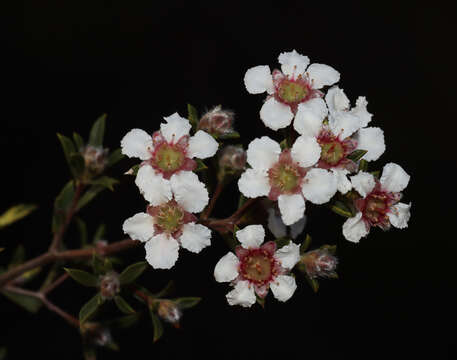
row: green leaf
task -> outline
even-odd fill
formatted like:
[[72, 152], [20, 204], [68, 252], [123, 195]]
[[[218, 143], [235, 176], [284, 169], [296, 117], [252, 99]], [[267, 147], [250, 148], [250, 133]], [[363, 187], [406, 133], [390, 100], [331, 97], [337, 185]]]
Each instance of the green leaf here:
[[119, 278], [121, 285], [123, 285], [131, 283], [134, 281], [144, 272], [148, 265], [148, 263], [144, 261], [132, 264], [125, 269], [124, 270], [120, 275]]
[[78, 211], [89, 203], [102, 191], [106, 189], [106, 187], [104, 186], [98, 185], [94, 185], [89, 188], [79, 200], [75, 210]]
[[84, 140], [78, 133], [74, 132], [73, 135], [73, 139], [76, 146], [76, 151], [79, 151], [84, 148], [85, 144], [84, 145]]
[[157, 317], [151, 309], [150, 310], [150, 314], [152, 322], [154, 332], [153, 341], [154, 342], [158, 341], [163, 334], [163, 327], [162, 323], [158, 317], [158, 315]]
[[181, 309], [186, 309], [191, 308], [195, 306], [200, 302], [202, 298], [198, 297], [182, 297], [173, 300], [177, 306]]
[[92, 267], [94, 274], [98, 275], [102, 274], [106, 272], [104, 264], [104, 261], [94, 252], [92, 259]]
[[353, 217], [353, 215], [350, 209], [343, 203], [339, 201], [335, 201], [335, 203], [334, 204], [330, 206], [330, 209], [337, 214], [348, 218], [351, 217]]
[[232, 139], [236, 139], [240, 138], [240, 134], [236, 131], [233, 131], [228, 133], [219, 135], [218, 138], [224, 140]]
[[36, 267], [24, 273], [19, 277], [17, 279], [21, 284], [25, 284], [30, 281], [32, 280], [41, 272], [42, 268], [40, 267]]
[[237, 210], [238, 209], [247, 201], [247, 199], [242, 193], [239, 198]]
[[74, 152], [76, 153], [71, 153], [69, 157], [69, 163], [70, 169], [73, 175], [76, 179], [80, 178], [83, 174], [85, 169], [85, 161], [83, 155], [78, 152], [79, 153]]
[[95, 121], [91, 129], [89, 137], [89, 141], [88, 144], [96, 147], [100, 147], [103, 145], [104, 131], [105, 133], [106, 114], [103, 114]]
[[303, 242], [300, 246], [300, 255], [303, 255], [308, 249], [311, 244], [312, 240], [311, 236], [308, 234], [307, 234], [304, 241]]
[[77, 269], [73, 269], [65, 268], [63, 269], [76, 281], [81, 284], [85, 286], [94, 287], [98, 287], [99, 283], [99, 278], [94, 275], [85, 271]]
[[74, 220], [77, 227], [80, 235], [80, 239], [81, 247], [85, 247], [88, 243], [88, 237], [87, 226], [85, 222], [79, 217], [74, 217]]
[[106, 168], [113, 166], [125, 157], [125, 155], [123, 155], [120, 148], [117, 149], [110, 153], [107, 163]]
[[74, 145], [71, 139], [57, 132], [57, 136], [61, 144], [67, 163], [70, 164], [70, 156], [71, 154], [76, 152], [75, 146]]
[[114, 190], [114, 187], [113, 186], [118, 183], [119, 183], [119, 181], [113, 178], [106, 176], [102, 176], [94, 180], [92, 180], [89, 182], [93, 185], [97, 185], [102, 186], [112, 191]]
[[319, 283], [316, 279], [312, 278], [308, 277], [310, 276], [305, 275], [305, 277], [307, 280], [309, 284], [315, 293], [317, 293], [319, 288]]
[[11, 301], [20, 306], [26, 310], [32, 313], [36, 313], [40, 308], [42, 304], [40, 300], [39, 299], [35, 297], [22, 294], [19, 294], [7, 291], [8, 290], [3, 290], [1, 293]]
[[128, 170], [128, 171], [123, 174], [125, 175], [131, 175], [136, 176], [140, 167], [140, 164], [138, 164], [133, 166]]
[[199, 121], [198, 112], [194, 106], [190, 104], [187, 104], [188, 116], [189, 121], [192, 126], [193, 131], [195, 131], [197, 129]]
[[375, 178], [379, 179], [380, 177], [380, 172], [379, 170], [375, 170], [377, 171], [373, 171], [369, 173], [372, 174]]
[[117, 329], [128, 328], [132, 326], [137, 323], [140, 318], [141, 314], [139, 313], [135, 313], [128, 315], [124, 316], [111, 320], [107, 321], [106, 324], [109, 328], [115, 328]]
[[106, 228], [105, 224], [100, 224], [97, 228], [94, 235], [93, 241], [94, 243], [98, 241], [103, 239], [105, 235], [106, 229]]
[[52, 229], [55, 233], [65, 221], [67, 211], [70, 207], [73, 201], [75, 193], [74, 184], [73, 180], [70, 180], [63, 188], [59, 194], [56, 198], [54, 204], [54, 212], [52, 224]]
[[281, 150], [288, 149], [289, 147], [288, 142], [286, 137], [284, 140], [280, 142], [280, 146]]
[[79, 313], [79, 320], [81, 325], [86, 321], [93, 317], [100, 306], [104, 301], [100, 293], [97, 293], [94, 297], [89, 300], [81, 309]]
[[257, 295], [256, 296], [256, 301], [263, 309], [265, 308], [265, 304], [266, 298], [262, 298]]
[[362, 171], [367, 172], [368, 168], [368, 161], [367, 161], [363, 159], [361, 161], [360, 159], [359, 166], [359, 171]]
[[116, 295], [114, 299], [116, 305], [120, 311], [126, 314], [131, 314], [135, 313], [135, 310], [119, 295]]
[[277, 248], [278, 249], [279, 249], [288, 244], [291, 240], [290, 238], [284, 237], [280, 237], [282, 238], [277, 238], [275, 241]]
[[208, 168], [205, 163], [201, 160], [196, 158], [195, 160], [197, 164], [197, 166], [195, 170], [193, 171], [197, 172], [202, 171], [208, 169]]
[[368, 151], [367, 150], [357, 149], [347, 156], [347, 158], [355, 162], [359, 161]]
[[17, 204], [19, 205], [12, 206], [1, 215], [0, 216], [0, 228], [5, 227], [14, 223], [25, 217], [35, 210], [36, 210], [37, 206], [32, 204]]

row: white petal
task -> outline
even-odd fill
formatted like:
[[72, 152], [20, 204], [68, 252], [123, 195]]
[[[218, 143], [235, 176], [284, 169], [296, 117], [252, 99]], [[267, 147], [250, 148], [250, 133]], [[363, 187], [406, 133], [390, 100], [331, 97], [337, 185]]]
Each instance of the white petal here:
[[137, 174], [135, 181], [136, 184], [146, 200], [152, 205], [155, 206], [168, 202], [172, 197], [170, 182], [162, 177], [162, 175], [156, 173], [154, 169], [149, 165], [145, 165], [140, 167]]
[[410, 176], [406, 173], [402, 167], [394, 163], [389, 163], [384, 166], [382, 174], [380, 181], [384, 190], [391, 192], [399, 192], [403, 190], [409, 184]]
[[379, 128], [375, 127], [361, 128], [356, 134], [357, 145], [357, 149], [369, 151], [361, 158], [368, 161], [373, 161], [378, 159], [384, 152], [386, 148], [384, 139], [384, 135], [383, 131]]
[[239, 281], [235, 286], [233, 290], [226, 295], [227, 300], [230, 305], [240, 305], [244, 307], [250, 307], [256, 302], [256, 298], [253, 286], [250, 286], [249, 281]]
[[257, 248], [262, 244], [265, 237], [265, 231], [262, 225], [250, 225], [236, 232], [236, 236], [239, 241], [244, 248]]
[[278, 61], [281, 65], [281, 69], [283, 73], [290, 76], [295, 78], [299, 75], [303, 74], [308, 66], [310, 61], [308, 57], [300, 54], [293, 50], [294, 51], [281, 53], [278, 58]]
[[269, 67], [265, 65], [258, 65], [260, 66], [253, 67], [247, 70], [244, 79], [244, 83], [246, 88], [249, 93], [254, 94], [258, 94], [262, 93], [266, 91], [271, 95], [274, 91], [274, 87], [271, 72]]
[[291, 269], [297, 264], [300, 259], [300, 246], [290, 241], [289, 244], [282, 247], [276, 251], [274, 257], [280, 261], [283, 268], [287, 269]]
[[163, 233], [153, 237], [145, 244], [146, 254], [146, 259], [153, 268], [160, 269], [170, 269], [175, 264], [178, 257], [179, 245], [177, 241], [172, 237]]
[[321, 148], [317, 141], [315, 137], [303, 136], [303, 135], [298, 137], [292, 147], [291, 151], [291, 155], [292, 159], [296, 162], [302, 167], [309, 167], [315, 164], [319, 160], [321, 153]]
[[306, 173], [302, 187], [302, 192], [305, 198], [315, 204], [322, 204], [328, 202], [331, 198], [337, 191], [337, 180], [335, 176], [330, 172], [326, 170], [318, 168], [313, 168]]
[[291, 225], [298, 221], [304, 216], [305, 206], [305, 202], [303, 198], [302, 194], [295, 194], [291, 195], [280, 195], [278, 198], [278, 204], [281, 214], [281, 218], [285, 225]]
[[360, 122], [361, 122], [361, 127], [366, 127], [371, 120], [372, 116], [372, 114], [367, 111], [367, 107], [368, 103], [365, 97], [359, 96], [356, 102], [356, 107], [351, 110], [352, 114], [353, 114], [358, 117]]
[[262, 136], [264, 137], [254, 139], [248, 146], [247, 153], [247, 162], [251, 165], [253, 169], [266, 170], [270, 169], [274, 164], [278, 161], [281, 150], [280, 146], [278, 143], [267, 136]]
[[308, 74], [309, 78], [312, 82], [312, 87], [315, 89], [319, 89], [325, 86], [333, 85], [335, 83], [339, 81], [340, 77], [340, 73], [333, 68], [325, 64], [313, 63], [308, 68], [306, 72]]
[[238, 271], [239, 261], [236, 255], [231, 252], [229, 252], [219, 260], [215, 267], [214, 276], [217, 282], [228, 282], [234, 280], [238, 275]]
[[343, 194], [347, 193], [348, 191], [352, 189], [352, 185], [346, 175], [348, 174], [348, 170], [344, 169], [332, 168], [331, 170], [337, 179], [337, 187], [339, 192]]
[[391, 224], [395, 227], [401, 229], [405, 228], [408, 226], [408, 222], [410, 218], [410, 211], [411, 203], [407, 204], [403, 203], [398, 203], [398, 204], [391, 206], [390, 210], [387, 214], [389, 218]]
[[217, 151], [219, 145], [217, 141], [210, 135], [204, 131], [200, 130], [196, 132], [196, 134], [189, 139], [188, 152], [188, 156], [192, 158], [194, 157], [198, 158], [203, 159], [213, 156]]
[[301, 135], [306, 135], [312, 137], [317, 137], [322, 127], [322, 123], [328, 113], [328, 110], [324, 101], [320, 98], [314, 98], [299, 104], [293, 125], [294, 129]]
[[285, 237], [287, 234], [287, 229], [280, 216], [278, 216], [273, 208], [269, 208], [268, 211], [269, 216], [268, 217], [268, 221], [267, 225], [269, 230], [273, 233], [273, 235], [277, 238]]
[[209, 199], [207, 190], [204, 184], [199, 179], [195, 173], [188, 171], [182, 171], [173, 175], [170, 180], [175, 199], [186, 211], [194, 213], [202, 211], [207, 204]]
[[179, 239], [182, 247], [190, 251], [195, 253], [199, 253], [202, 249], [211, 244], [211, 231], [206, 227], [200, 224], [192, 223], [188, 223], [183, 225], [182, 230], [182, 234]]
[[369, 232], [369, 228], [367, 227], [362, 219], [362, 213], [358, 212], [355, 216], [347, 219], [343, 225], [343, 234], [345, 238], [349, 241], [357, 243], [359, 242], [361, 238], [366, 236]]
[[175, 143], [183, 136], [188, 135], [191, 128], [191, 125], [188, 120], [182, 117], [177, 113], [176, 113], [164, 118], [168, 123], [161, 123], [160, 127], [162, 135], [164, 136], [167, 142], [171, 143], [171, 142]]
[[152, 141], [152, 137], [147, 133], [143, 130], [139, 129], [133, 129], [125, 135], [121, 141], [121, 145], [122, 153], [130, 157], [136, 157], [142, 160], [147, 160], [151, 158], [151, 153], [153, 146]]
[[331, 130], [335, 135], [340, 137], [340, 139], [345, 139], [350, 136], [355, 132], [363, 127], [363, 123], [361, 122], [360, 118], [351, 113], [346, 111], [336, 113], [329, 115], [329, 126]]
[[282, 128], [287, 127], [291, 123], [294, 116], [289, 106], [276, 101], [274, 97], [270, 97], [263, 105], [260, 111], [260, 117], [261, 119], [267, 127], [275, 131]]
[[375, 180], [373, 175], [362, 171], [360, 171], [357, 175], [351, 176], [351, 182], [353, 187], [361, 196], [365, 198], [373, 189], [375, 186]]
[[349, 99], [348, 99], [343, 90], [338, 87], [339, 86], [334, 86], [328, 90], [325, 99], [326, 103], [331, 114], [332, 113], [349, 109], [350, 103]]
[[137, 240], [144, 242], [148, 241], [154, 234], [154, 219], [149, 214], [145, 213], [138, 213], [133, 216], [125, 220], [123, 224], [123, 229], [124, 233], [128, 234], [132, 239]]
[[270, 191], [270, 186], [268, 177], [266, 171], [260, 170], [251, 169], [247, 169], [241, 176], [238, 182], [238, 186], [241, 193], [245, 196], [249, 198], [253, 198], [263, 196], [267, 196]]
[[303, 231], [305, 227], [307, 220], [307, 216], [305, 215], [304, 214], [303, 218], [298, 221], [290, 226], [290, 234], [292, 238], [292, 239], [296, 239]]
[[276, 299], [280, 301], [284, 302], [291, 298], [297, 287], [294, 277], [286, 275], [279, 275], [274, 281], [270, 283], [270, 287]]

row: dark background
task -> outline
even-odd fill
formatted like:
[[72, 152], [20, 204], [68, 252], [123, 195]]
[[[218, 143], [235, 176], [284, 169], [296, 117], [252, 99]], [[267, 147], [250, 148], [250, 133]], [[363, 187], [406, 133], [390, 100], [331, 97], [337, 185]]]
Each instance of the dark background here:
[[[373, 117], [371, 125], [384, 128], [387, 151], [373, 167], [381, 169], [386, 162], [397, 162], [412, 176], [403, 201], [413, 203], [409, 229], [384, 232], [376, 228], [359, 245], [345, 241], [340, 231], [343, 219], [320, 208], [309, 207], [307, 229], [317, 246], [327, 243], [338, 245], [339, 281], [322, 281], [319, 293], [315, 295], [301, 277], [295, 295], [284, 305], [269, 295], [265, 311], [258, 306], [248, 309], [227, 306], [225, 296], [229, 286], [216, 283], [211, 275], [215, 264], [228, 248], [215, 236], [211, 247], [194, 256], [182, 250], [176, 266], [170, 271], [151, 270], [141, 278], [144, 285], [156, 291], [170, 279], [176, 279], [177, 296], [203, 296], [201, 305], [185, 313], [180, 331], [167, 326], [163, 339], [152, 345], [152, 328], [147, 320], [131, 330], [114, 334], [122, 349], [119, 354], [101, 351], [100, 359], [140, 356], [151, 358], [197, 357], [208, 353], [215, 358], [275, 355], [329, 358], [456, 358], [455, 257], [455, 171], [454, 48], [454, 11], [444, 3], [434, 2], [419, 6], [416, 2], [316, 2], [294, 1], [272, 2], [142, 2], [96, 1], [86, 2], [23, 1], [22, 18], [3, 44], [2, 86], [7, 93], [2, 98], [1, 143], [2, 165], [1, 210], [20, 202], [39, 204], [39, 210], [25, 220], [2, 231], [1, 246], [9, 249], [23, 242], [30, 258], [49, 246], [53, 199], [70, 176], [55, 133], [70, 135], [75, 130], [87, 137], [92, 122], [103, 113], [108, 114], [105, 146], [115, 149], [128, 129], [138, 127], [153, 132], [164, 117], [176, 111], [185, 116], [187, 101], [202, 109], [220, 104], [237, 111], [236, 128], [242, 133], [245, 144], [261, 134], [275, 135], [264, 127], [257, 115], [264, 97], [247, 94], [242, 79], [247, 68], [264, 63], [276, 68], [278, 53], [294, 49], [310, 57], [311, 61], [329, 64], [341, 72], [340, 85], [353, 102], [359, 94], [367, 97]], [[0, 346], [6, 345], [11, 359], [23, 359], [30, 350], [42, 358], [81, 358], [80, 335], [55, 315], [44, 310], [32, 316], [2, 298], [0, 302], [1, 315]], [[120, 175], [135, 162], [126, 159], [110, 172], [122, 180], [114, 193], [105, 192], [81, 213], [93, 231], [100, 222], [107, 223], [110, 243], [122, 238], [122, 221], [142, 209], [145, 204], [131, 178]], [[69, 281], [53, 294], [51, 299], [75, 315], [91, 293]], [[220, 201], [220, 214], [233, 210], [233, 192], [228, 191]], [[128, 255], [130, 262], [144, 259], [142, 248]], [[7, 261], [9, 250], [0, 255], [1, 264]], [[77, 235], [69, 232], [69, 247]]]

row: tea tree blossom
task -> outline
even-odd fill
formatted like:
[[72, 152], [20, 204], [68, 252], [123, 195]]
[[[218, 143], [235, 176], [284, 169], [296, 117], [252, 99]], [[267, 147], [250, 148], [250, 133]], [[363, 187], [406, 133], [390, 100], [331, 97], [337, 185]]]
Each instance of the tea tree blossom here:
[[226, 295], [227, 300], [230, 305], [240, 305], [244, 307], [251, 307], [256, 301], [256, 295], [262, 298], [266, 296], [270, 288], [275, 298], [283, 302], [291, 298], [297, 287], [294, 277], [287, 274], [300, 259], [299, 246], [291, 241], [289, 244], [277, 250], [275, 242], [270, 241], [263, 244], [265, 233], [264, 228], [260, 225], [250, 225], [236, 232], [236, 236], [242, 245], [236, 248], [236, 255], [229, 251], [215, 266], [214, 275], [217, 282], [230, 282], [235, 288]]
[[271, 72], [269, 66], [264, 65], [256, 66], [247, 70], [244, 79], [245, 87], [250, 94], [258, 94], [267, 92], [268, 96], [260, 111], [260, 117], [266, 126], [274, 130], [280, 129], [290, 125], [300, 107], [311, 116], [322, 117], [327, 110], [322, 98], [323, 94], [320, 90], [325, 86], [329, 86], [339, 81], [340, 77], [339, 72], [327, 65], [316, 63], [309, 65], [310, 59], [294, 51], [279, 54], [278, 60], [281, 65], [281, 70], [275, 70]]
[[406, 228], [410, 217], [410, 211], [411, 203], [407, 204], [399, 202], [402, 196], [401, 191], [405, 189], [408, 184], [410, 177], [400, 166], [394, 163], [389, 163], [384, 166], [382, 175], [379, 181], [370, 173], [360, 172], [356, 175], [351, 177], [352, 186], [360, 194], [360, 198], [355, 201], [355, 205], [358, 211], [354, 217], [347, 219], [343, 226], [343, 234], [347, 240], [354, 242], [359, 242], [361, 238], [366, 236], [372, 226], [377, 226], [385, 230], [389, 229], [391, 225], [400, 229]]

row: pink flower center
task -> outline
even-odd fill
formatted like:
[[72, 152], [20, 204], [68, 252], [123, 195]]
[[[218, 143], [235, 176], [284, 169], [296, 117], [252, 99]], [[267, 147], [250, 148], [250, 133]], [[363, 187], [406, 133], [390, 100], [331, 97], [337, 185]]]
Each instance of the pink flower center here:
[[318, 165], [321, 168], [329, 169], [336, 167], [342, 167], [347, 168], [351, 170], [356, 164], [346, 157], [355, 150], [357, 146], [357, 142], [353, 139], [349, 138], [342, 140], [337, 136], [335, 136], [328, 128], [324, 128], [317, 137], [317, 140], [321, 148], [321, 156]]
[[239, 273], [241, 278], [250, 282], [257, 286], [261, 286], [269, 284], [280, 272], [280, 265], [274, 257], [274, 252], [276, 248], [276, 244], [273, 242], [268, 242], [259, 248], [249, 249], [245, 249], [239, 246], [236, 251], [240, 261], [239, 268]]
[[155, 222], [154, 224], [155, 230], [157, 234], [162, 233], [166, 233], [172, 235], [173, 237], [177, 237], [181, 234], [182, 226], [186, 223], [188, 223], [196, 220], [195, 216], [190, 213], [186, 212], [183, 208], [179, 206], [175, 200], [172, 200], [164, 204], [157, 206], [148, 206], [147, 212], [153, 217]]

